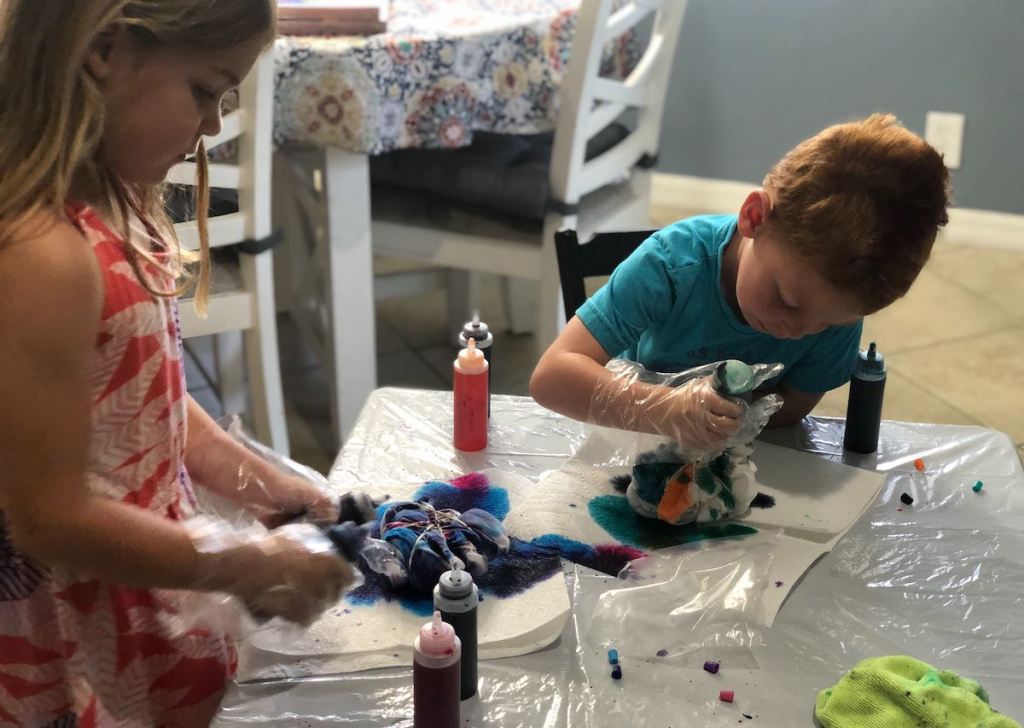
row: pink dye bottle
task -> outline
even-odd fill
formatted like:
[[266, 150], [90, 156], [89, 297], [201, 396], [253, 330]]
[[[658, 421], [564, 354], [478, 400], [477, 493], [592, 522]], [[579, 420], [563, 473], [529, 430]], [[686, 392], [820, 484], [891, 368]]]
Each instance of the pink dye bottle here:
[[414, 717], [414, 728], [459, 728], [460, 716], [460, 674], [461, 644], [452, 626], [442, 621], [440, 612], [435, 610], [432, 622], [423, 625], [414, 643], [413, 685]]
[[487, 438], [489, 393], [488, 380], [488, 363], [482, 351], [476, 347], [475, 338], [469, 338], [467, 347], [461, 350], [454, 364], [454, 445], [457, 449], [465, 451], [479, 451], [487, 446]]

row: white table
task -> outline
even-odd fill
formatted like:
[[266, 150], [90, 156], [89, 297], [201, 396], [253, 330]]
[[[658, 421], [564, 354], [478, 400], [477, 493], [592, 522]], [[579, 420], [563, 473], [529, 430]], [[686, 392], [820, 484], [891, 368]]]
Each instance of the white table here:
[[[755, 726], [811, 726], [815, 694], [864, 657], [904, 653], [979, 680], [989, 691], [992, 705], [1017, 720], [1024, 716], [1024, 617], [1024, 471], [1010, 439], [984, 428], [884, 423], [879, 455], [858, 458], [851, 463], [889, 474], [878, 500], [825, 558], [813, 567], [791, 594], [771, 628], [763, 630], [745, 655], [723, 659], [723, 672], [713, 677], [694, 665], [668, 665], [656, 661], [626, 665], [622, 682], [611, 682], [603, 651], [587, 641], [587, 619], [601, 593], [617, 587], [615, 579], [573, 568], [566, 573], [574, 612], [559, 642], [538, 654], [481, 663], [481, 697], [463, 704], [466, 725], [514, 727], [734, 726], [751, 714]], [[450, 393], [384, 389], [374, 392], [329, 477], [339, 489], [371, 482], [441, 478], [484, 467], [509, 469], [532, 478], [558, 466], [584, 438], [583, 426], [542, 409], [527, 398], [495, 396], [489, 450], [461, 455], [451, 447]], [[229, 692], [216, 725], [288, 725], [411, 726], [411, 669], [390, 669], [352, 675], [236, 686]], [[815, 418], [798, 427], [768, 433], [773, 442], [841, 461], [842, 421]], [[910, 489], [918, 495], [914, 507], [900, 510], [899, 495]], [[735, 705], [718, 703], [718, 689], [735, 690]], [[926, 473], [916, 473], [913, 463], [918, 456], [926, 461]], [[972, 493], [971, 484], [983, 480], [982, 494]]]

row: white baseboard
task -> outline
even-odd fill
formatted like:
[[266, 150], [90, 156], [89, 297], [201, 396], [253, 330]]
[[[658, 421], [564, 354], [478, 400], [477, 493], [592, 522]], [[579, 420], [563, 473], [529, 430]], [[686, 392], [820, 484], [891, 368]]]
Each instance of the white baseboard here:
[[[735, 213], [749, 192], [757, 188], [757, 184], [662, 173], [656, 173], [652, 175], [651, 200], [653, 206], [676, 207], [688, 212], [715, 213]], [[945, 244], [999, 247], [1024, 251], [1024, 215], [997, 212], [977, 209], [951, 208], [949, 214], [950, 222], [940, 233], [938, 243]]]

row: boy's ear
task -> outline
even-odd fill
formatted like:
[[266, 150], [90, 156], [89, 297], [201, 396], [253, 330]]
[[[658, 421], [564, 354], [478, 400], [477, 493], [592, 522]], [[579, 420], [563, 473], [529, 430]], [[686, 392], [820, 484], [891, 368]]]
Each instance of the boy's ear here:
[[125, 30], [121, 27], [112, 27], [102, 31], [95, 36], [87, 51], [84, 64], [86, 70], [99, 84], [110, 77], [125, 48], [127, 39]]
[[762, 225], [766, 222], [771, 211], [772, 204], [768, 193], [762, 188], [749, 193], [742, 205], [739, 214], [738, 227], [741, 234], [747, 238], [754, 238]]

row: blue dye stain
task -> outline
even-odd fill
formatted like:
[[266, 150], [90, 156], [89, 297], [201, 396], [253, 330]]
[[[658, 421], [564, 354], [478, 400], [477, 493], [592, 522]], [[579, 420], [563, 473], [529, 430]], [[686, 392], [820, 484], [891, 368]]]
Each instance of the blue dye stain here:
[[[593, 546], [555, 534], [547, 534], [528, 541], [511, 537], [509, 551], [498, 555], [489, 561], [487, 573], [477, 579], [481, 601], [487, 595], [505, 598], [524, 592], [540, 582], [561, 572], [563, 559], [615, 576], [631, 560], [645, 555], [638, 548], [660, 548], [696, 540], [743, 535], [757, 532], [753, 528], [731, 524], [719, 526], [672, 526], [636, 515], [622, 496], [602, 496], [588, 503], [588, 510], [596, 522], [621, 543]], [[441, 482], [428, 482], [415, 493], [412, 500], [429, 501], [435, 508], [462, 511], [478, 508], [488, 511], [501, 521], [506, 517], [511, 507], [506, 489], [489, 484], [481, 477], [460, 479], [461, 487]], [[418, 593], [408, 587], [394, 589], [388, 579], [363, 566], [365, 583], [345, 596], [352, 605], [369, 606], [379, 602], [396, 602], [409, 612], [428, 618], [433, 612], [432, 596]], [[388, 504], [384, 504], [377, 510], [380, 516]]]
[[605, 495], [592, 499], [588, 504], [588, 509], [593, 520], [619, 542], [641, 549], [659, 549], [702, 540], [743, 536], [757, 533], [756, 528], [736, 523], [671, 525], [659, 520], [642, 517], [634, 511], [625, 497], [613, 495]]
[[427, 483], [414, 494], [412, 500], [431, 503], [435, 508], [450, 509], [462, 512], [475, 508], [485, 510], [502, 522], [511, 508], [507, 490], [495, 486], [476, 488], [459, 488], [446, 483], [436, 481]]

